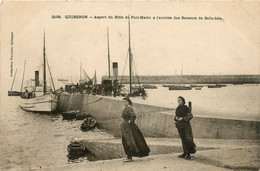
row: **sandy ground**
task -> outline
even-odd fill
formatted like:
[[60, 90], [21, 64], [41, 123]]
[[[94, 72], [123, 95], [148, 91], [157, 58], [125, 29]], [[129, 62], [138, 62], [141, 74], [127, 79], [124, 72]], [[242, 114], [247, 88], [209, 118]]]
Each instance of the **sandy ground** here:
[[196, 160], [207, 164], [212, 164], [216, 166], [227, 168], [230, 168], [236, 170], [259, 170], [260, 166], [260, 150], [259, 146], [256, 148], [251, 148], [253, 147], [245, 148], [224, 149], [221, 149], [201, 151], [196, 155]]

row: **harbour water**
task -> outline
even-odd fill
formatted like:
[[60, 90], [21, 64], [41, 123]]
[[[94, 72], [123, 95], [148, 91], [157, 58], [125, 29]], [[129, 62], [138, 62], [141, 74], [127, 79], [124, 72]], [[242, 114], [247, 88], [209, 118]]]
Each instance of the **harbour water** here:
[[4, 101], [2, 101], [0, 120], [0, 170], [11, 169], [17, 169], [28, 170], [29, 168], [54, 167], [74, 164], [78, 162], [88, 162], [87, 158], [80, 158], [79, 160], [71, 161], [67, 159], [67, 147], [73, 138], [86, 139], [103, 139], [110, 138], [112, 136], [98, 129], [87, 132], [82, 132], [80, 129], [80, 124], [84, 121], [68, 121], [62, 120], [62, 115], [51, 115], [41, 114], [23, 111], [18, 105], [19, 97], [6, 97]]
[[[81, 121], [63, 121], [61, 115], [49, 115], [27, 112], [20, 109], [18, 105], [19, 97], [8, 97], [1, 98], [0, 133], [0, 169], [5, 169], [53, 167], [75, 164], [75, 162], [88, 162], [86, 158], [81, 158], [73, 162], [68, 160], [67, 155], [67, 147], [70, 141], [75, 138], [90, 139], [104, 139], [111, 138], [112, 136], [98, 129], [88, 132], [81, 132], [80, 127]], [[170, 91], [166, 88], [161, 86], [156, 89], [148, 90], [148, 97], [145, 101], [139, 98], [132, 99], [135, 102], [159, 106], [174, 108], [177, 106], [176, 98], [181, 95], [185, 97], [187, 101], [192, 101], [193, 111], [194, 115], [203, 115], [213, 117], [234, 118], [252, 120], [260, 120], [260, 86], [248, 86], [240, 85], [238, 86], [231, 85], [221, 88], [215, 88], [211, 89], [204, 86], [202, 90], [174, 91]]]
[[201, 116], [212, 117], [248, 120], [260, 120], [260, 85], [254, 85], [227, 85], [227, 87], [217, 88], [209, 88], [204, 86], [201, 90], [195, 90], [194, 88], [191, 90], [183, 90], [169, 91], [167, 87], [162, 87], [161, 85], [157, 85], [159, 89], [147, 89], [148, 97], [145, 101], [141, 99], [134, 99], [133, 101], [140, 103], [144, 103], [159, 106], [171, 108], [177, 108], [177, 96], [183, 96], [186, 100], [186, 102], [191, 101], [192, 105], [193, 114]]

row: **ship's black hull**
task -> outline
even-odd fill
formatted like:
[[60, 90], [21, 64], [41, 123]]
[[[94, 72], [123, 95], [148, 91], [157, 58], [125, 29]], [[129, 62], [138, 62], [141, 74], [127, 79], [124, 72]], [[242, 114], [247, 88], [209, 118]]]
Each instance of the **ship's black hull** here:
[[20, 96], [21, 94], [21, 92], [15, 91], [8, 91], [8, 96]]
[[192, 88], [191, 87], [177, 86], [171, 86], [170, 85], [169, 90], [191, 90]]
[[226, 85], [220, 85], [216, 84], [218, 85], [208, 85], [208, 88], [220, 88], [228, 86]]

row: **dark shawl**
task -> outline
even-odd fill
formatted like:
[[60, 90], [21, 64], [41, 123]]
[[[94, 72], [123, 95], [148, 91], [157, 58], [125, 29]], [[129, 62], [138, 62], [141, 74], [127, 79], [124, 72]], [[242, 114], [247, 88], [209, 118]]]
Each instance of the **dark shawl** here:
[[[190, 111], [189, 107], [185, 105], [181, 105], [176, 108], [176, 115], [174, 119], [176, 122], [176, 127], [178, 130], [180, 137], [182, 141], [183, 147], [185, 153], [194, 153], [196, 152], [195, 148], [196, 146], [193, 140], [193, 136], [192, 129], [190, 122], [190, 121], [193, 117], [192, 113]], [[180, 121], [177, 120], [176, 117], [181, 117], [184, 118]]]
[[[131, 150], [133, 154], [133, 156], [141, 157], [148, 156], [150, 151], [149, 147], [148, 147], [144, 138], [140, 130], [134, 122], [136, 118], [136, 114], [135, 114], [133, 109], [132, 106], [129, 105], [123, 110], [122, 117], [124, 120], [121, 124], [120, 126], [122, 134], [123, 144], [125, 151], [127, 150]], [[130, 124], [129, 122], [130, 120]]]

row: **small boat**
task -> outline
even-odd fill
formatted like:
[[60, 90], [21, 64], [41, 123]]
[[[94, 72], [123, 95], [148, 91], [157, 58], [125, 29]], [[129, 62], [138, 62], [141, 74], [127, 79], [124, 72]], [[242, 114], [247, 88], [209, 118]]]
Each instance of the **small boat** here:
[[77, 115], [79, 114], [80, 110], [74, 110], [65, 112], [62, 113], [63, 119], [64, 120], [69, 120], [76, 119]]
[[88, 131], [96, 127], [97, 122], [96, 121], [93, 117], [88, 117], [88, 119], [87, 117], [81, 125], [81, 130], [84, 131]]
[[198, 87], [202, 88], [203, 86], [204, 85], [200, 85], [192, 84], [189, 86], [193, 88]]
[[173, 85], [163, 84], [163, 87], [169, 87]]
[[157, 89], [157, 86], [153, 85], [143, 85], [143, 88], [146, 89]]
[[87, 153], [87, 149], [86, 148], [82, 143], [78, 142], [74, 142], [70, 144], [67, 148], [67, 150], [69, 154], [69, 156], [82, 156], [86, 154]]
[[84, 111], [83, 112], [79, 112], [76, 114], [76, 118], [74, 119], [79, 120], [83, 120], [88, 117], [90, 117], [92, 116], [88, 113]]
[[171, 86], [170, 85], [169, 90], [191, 90], [192, 88], [188, 86], [179, 86], [173, 85], [175, 86]]
[[208, 88], [219, 88], [226, 87], [228, 85], [216, 84], [214, 85], [208, 85]]
[[194, 87], [195, 90], [201, 90], [203, 88], [201, 87]]
[[224, 84], [217, 84], [217, 86], [226, 87], [228, 86]]

